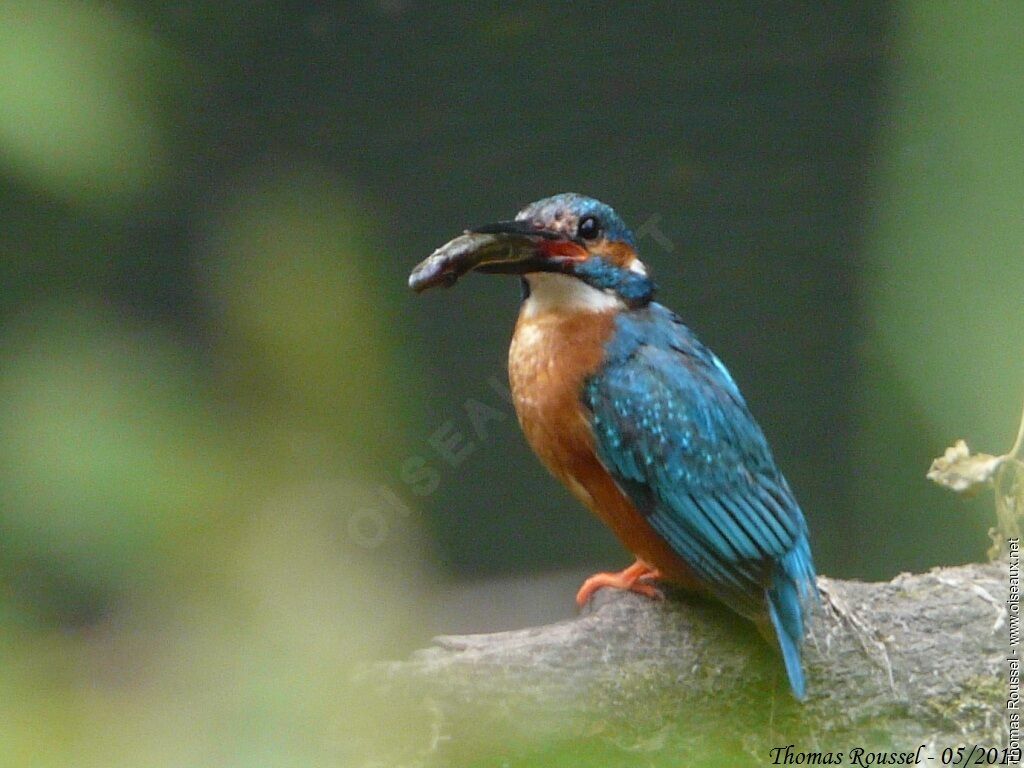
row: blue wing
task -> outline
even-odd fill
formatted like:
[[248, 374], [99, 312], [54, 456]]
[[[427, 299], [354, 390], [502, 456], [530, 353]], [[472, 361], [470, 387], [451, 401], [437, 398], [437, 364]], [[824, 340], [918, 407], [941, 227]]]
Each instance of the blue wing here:
[[715, 594], [735, 610], [753, 619], [767, 613], [778, 637], [794, 692], [802, 698], [804, 686], [799, 651], [804, 632], [804, 605], [817, 592], [805, 520], [783, 476], [777, 468], [767, 442], [725, 367], [668, 309], [653, 303], [647, 309], [620, 314], [603, 367], [586, 381], [583, 395], [601, 460], [647, 520]]

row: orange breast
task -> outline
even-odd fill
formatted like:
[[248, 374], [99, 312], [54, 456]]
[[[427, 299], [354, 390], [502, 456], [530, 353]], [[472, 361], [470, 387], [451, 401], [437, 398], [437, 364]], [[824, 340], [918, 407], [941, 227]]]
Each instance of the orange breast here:
[[510, 383], [517, 415], [528, 442], [549, 471], [565, 484], [574, 495], [604, 522], [633, 554], [661, 571], [666, 578], [685, 587], [698, 588], [698, 584], [687, 566], [648, 524], [598, 459], [594, 447], [594, 439], [580, 401], [583, 380], [597, 370], [603, 360], [603, 348], [614, 327], [614, 312], [569, 312], [551, 311], [528, 317], [520, 315], [509, 353]]

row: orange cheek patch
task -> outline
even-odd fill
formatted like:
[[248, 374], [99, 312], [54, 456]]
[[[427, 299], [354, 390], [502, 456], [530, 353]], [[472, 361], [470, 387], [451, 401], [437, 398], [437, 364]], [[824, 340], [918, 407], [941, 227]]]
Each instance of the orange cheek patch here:
[[637, 258], [636, 254], [632, 247], [623, 242], [613, 242], [603, 241], [593, 249], [593, 255], [601, 257], [606, 261], [622, 268], [628, 268]]

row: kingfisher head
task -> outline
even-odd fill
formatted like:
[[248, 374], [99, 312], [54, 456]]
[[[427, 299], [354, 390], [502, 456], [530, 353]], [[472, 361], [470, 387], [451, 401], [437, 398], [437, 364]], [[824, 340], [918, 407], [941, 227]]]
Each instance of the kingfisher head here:
[[450, 286], [469, 271], [522, 275], [532, 293], [545, 295], [547, 302], [600, 307], [623, 306], [633, 308], [650, 303], [655, 287], [637, 254], [635, 237], [615, 211], [605, 203], [574, 193], [564, 193], [534, 202], [520, 211], [514, 219], [476, 227], [445, 244], [415, 268], [409, 278], [410, 287], [417, 291], [440, 285]]

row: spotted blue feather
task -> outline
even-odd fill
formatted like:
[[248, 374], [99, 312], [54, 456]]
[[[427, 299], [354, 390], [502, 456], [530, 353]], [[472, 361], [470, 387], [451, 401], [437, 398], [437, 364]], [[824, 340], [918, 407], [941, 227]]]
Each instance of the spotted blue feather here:
[[766, 440], [727, 369], [672, 312], [655, 303], [619, 314], [602, 367], [586, 381], [582, 397], [595, 437], [599, 457], [656, 532], [667, 541], [714, 595], [743, 615], [756, 619], [767, 616], [778, 638], [793, 692], [802, 699], [806, 691], [800, 656], [808, 603], [817, 593], [805, 519], [773, 457]]

